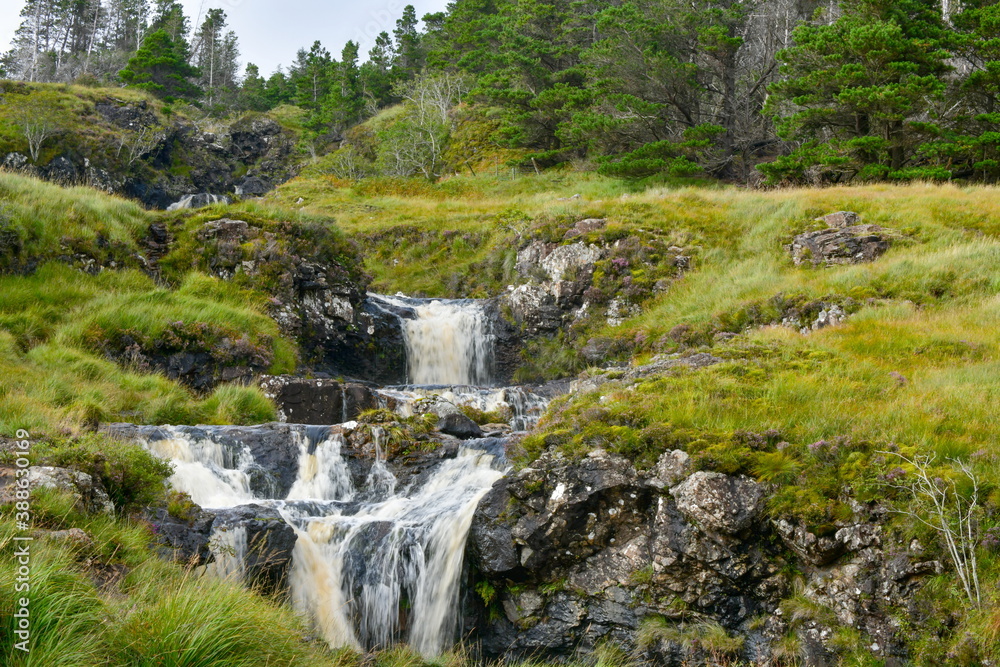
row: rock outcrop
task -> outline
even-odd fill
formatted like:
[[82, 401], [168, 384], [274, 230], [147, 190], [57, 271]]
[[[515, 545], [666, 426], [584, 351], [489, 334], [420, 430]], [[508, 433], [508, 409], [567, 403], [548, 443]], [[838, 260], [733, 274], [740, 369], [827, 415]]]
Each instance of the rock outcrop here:
[[890, 237], [886, 230], [876, 225], [868, 224], [859, 224], [859, 216], [854, 212], [842, 211], [827, 215], [817, 220], [828, 224], [829, 228], [797, 235], [788, 249], [795, 264], [830, 265], [854, 264], [874, 261], [890, 248]]
[[76, 501], [78, 509], [84, 512], [113, 514], [115, 510], [114, 505], [99, 480], [95, 479], [88, 473], [65, 468], [46, 466], [32, 466], [29, 470], [29, 485], [31, 489], [48, 488], [68, 492]]
[[[65, 150], [44, 163], [36, 163], [23, 153], [13, 152], [0, 156], [2, 167], [66, 185], [86, 184], [106, 192], [136, 198], [148, 207], [162, 209], [191, 197], [207, 197], [231, 195], [259, 196], [296, 175], [301, 165], [295, 147], [296, 135], [266, 115], [248, 114], [216, 132], [205, 132], [183, 119], [164, 117], [145, 101], [127, 101], [108, 97], [82, 106], [77, 122], [94, 127], [93, 133], [69, 133], [61, 141]], [[28, 89], [15, 89], [9, 101], [14, 105]], [[19, 84], [11, 81], [6, 88], [17, 88]]]
[[[270, 294], [269, 312], [283, 334], [298, 341], [304, 365], [325, 374], [384, 384], [403, 383], [406, 377], [405, 347], [398, 318], [371, 304], [366, 295], [368, 278], [361, 270], [355, 247], [324, 225], [221, 218], [207, 222], [189, 238], [175, 243], [171, 251], [186, 257], [198, 268], [223, 280], [238, 282]], [[196, 376], [201, 379], [198, 389], [210, 388], [220, 375], [205, 365], [211, 360], [185, 358], [174, 364], [177, 369], [157, 362], [172, 377]], [[231, 371], [224, 381], [247, 380], [261, 368], [241, 373]], [[150, 230], [159, 238], [157, 249], [162, 256], [162, 244], [171, 230]]]
[[[754, 664], [768, 664], [779, 657], [791, 636], [805, 665], [835, 664], [835, 627], [861, 631], [876, 657], [889, 661], [905, 657], [906, 636], [893, 618], [908, 613], [924, 575], [940, 571], [941, 565], [916, 551], [885, 545], [881, 524], [885, 514], [857, 505], [854, 521], [841, 523], [834, 534], [817, 535], [791, 521], [770, 519], [764, 511], [766, 488], [748, 477], [692, 470], [690, 458], [682, 451], [667, 451], [650, 471], [639, 471], [626, 459], [597, 450], [578, 462], [549, 452], [527, 467], [496, 483], [480, 504], [466, 547], [474, 588], [493, 593], [483, 599], [470, 595], [479, 619], [468, 627], [489, 657], [574, 659], [608, 640], [640, 652], [657, 665], [714, 664], [695, 634], [710, 621], [732, 639], [728, 657]], [[790, 564], [796, 563], [805, 583], [798, 593], [823, 612], [805, 616], [783, 612], [783, 601], [794, 595]]]

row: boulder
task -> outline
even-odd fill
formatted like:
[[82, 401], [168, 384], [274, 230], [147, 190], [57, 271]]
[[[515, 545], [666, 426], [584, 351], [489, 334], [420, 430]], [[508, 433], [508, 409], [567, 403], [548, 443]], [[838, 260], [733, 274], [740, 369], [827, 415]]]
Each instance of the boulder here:
[[746, 476], [730, 476], [715, 472], [698, 471], [670, 491], [676, 501], [678, 510], [688, 518], [709, 531], [735, 535], [748, 528], [757, 518], [763, 509], [765, 500], [763, 489], [757, 482]]
[[794, 264], [799, 265], [809, 262], [814, 265], [856, 264], [875, 260], [889, 249], [890, 241], [882, 228], [875, 225], [859, 225], [843, 228], [831, 228], [797, 235], [789, 248]]
[[276, 402], [280, 421], [297, 424], [324, 425], [339, 424], [355, 420], [361, 412], [379, 407], [379, 399], [370, 387], [357, 383], [346, 383], [331, 379], [265, 375], [258, 378], [258, 384], [267, 396]]
[[113, 514], [115, 509], [114, 505], [99, 480], [95, 480], [91, 475], [80, 471], [63, 468], [47, 466], [32, 466], [29, 470], [29, 484], [32, 489], [45, 488], [57, 489], [68, 492], [75, 498], [80, 509], [87, 512]]
[[860, 221], [860, 216], [856, 213], [852, 211], [840, 211], [831, 213], [816, 219], [816, 221], [825, 223], [828, 227], [833, 228], [842, 229], [857, 225]]
[[431, 413], [438, 416], [436, 428], [443, 433], [462, 439], [480, 438], [484, 435], [478, 424], [466, 415], [454, 404], [436, 395], [417, 400], [413, 406], [414, 412], [422, 414]]

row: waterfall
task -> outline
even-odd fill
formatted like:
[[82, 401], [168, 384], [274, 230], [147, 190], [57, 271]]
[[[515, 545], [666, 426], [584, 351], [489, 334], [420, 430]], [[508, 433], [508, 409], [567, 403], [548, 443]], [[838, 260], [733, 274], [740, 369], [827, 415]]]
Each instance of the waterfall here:
[[166, 427], [167, 438], [146, 443], [147, 448], [154, 454], [172, 461], [175, 471], [169, 480], [173, 487], [189, 494], [194, 502], [204, 507], [230, 507], [254, 501], [247, 472], [254, 461], [248, 449], [244, 448], [237, 452], [209, 439], [195, 440], [177, 430]]
[[[143, 444], [152, 452], [172, 460], [177, 470], [171, 480], [175, 488], [189, 493], [199, 504], [218, 508], [255, 503], [274, 507], [298, 534], [288, 579], [293, 606], [309, 618], [331, 647], [384, 648], [405, 641], [430, 660], [448, 649], [458, 636], [460, 584], [466, 540], [478, 502], [504, 473], [502, 440], [467, 441], [454, 458], [441, 461], [425, 478], [400, 486], [381, 450], [384, 433], [374, 432], [376, 455], [366, 469], [353, 470], [344, 456], [345, 437], [329, 430], [298, 427], [291, 434], [299, 448], [297, 476], [285, 498], [264, 498], [254, 495], [247, 472], [257, 466], [249, 449], [231, 443], [225, 446], [212, 440], [231, 426], [212, 430], [164, 427]], [[206, 568], [209, 575], [242, 579], [248, 550], [246, 528], [237, 524], [213, 529], [210, 545], [216, 561]]]
[[[427, 300], [369, 295], [374, 303], [388, 304], [400, 320], [406, 347], [410, 383], [418, 385], [489, 385], [492, 378], [494, 336], [489, 332], [488, 320], [481, 302], [470, 300]], [[413, 317], [398, 317], [399, 310], [412, 313]]]
[[294, 606], [311, 618], [331, 645], [382, 649], [404, 640], [428, 659], [439, 655], [455, 640], [458, 627], [459, 588], [465, 542], [478, 501], [504, 473], [492, 466], [494, 456], [480, 450], [463, 449], [457, 458], [442, 463], [427, 482], [413, 494], [393, 494], [356, 507], [345, 506], [320, 517], [304, 515], [293, 506], [286, 507], [287, 519], [299, 533], [290, 580]]
[[354, 496], [354, 490], [349, 470], [341, 454], [341, 448], [345, 443], [342, 435], [336, 434], [317, 444], [308, 437], [300, 438], [300, 452], [297, 477], [287, 496], [288, 500], [349, 500]]

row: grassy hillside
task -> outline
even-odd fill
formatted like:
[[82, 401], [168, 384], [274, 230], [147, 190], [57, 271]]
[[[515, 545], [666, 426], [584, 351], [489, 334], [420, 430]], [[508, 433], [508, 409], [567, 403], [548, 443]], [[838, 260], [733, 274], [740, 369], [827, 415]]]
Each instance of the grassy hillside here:
[[[648, 296], [642, 312], [614, 327], [598, 316], [559, 339], [534, 343], [528, 352], [549, 360], [532, 371], [551, 376], [582, 371], [601, 386], [557, 403], [520, 453], [522, 463], [553, 447], [574, 458], [601, 446], [648, 467], [665, 449], [685, 449], [700, 469], [747, 474], [769, 485], [771, 515], [797, 519], [821, 535], [850, 514], [852, 501], [904, 499], [886, 483], [907, 467], [896, 455], [936, 455], [933, 471], [943, 479], [961, 479], [946, 459], [966, 461], [981, 483], [981, 532], [996, 524], [1000, 363], [996, 331], [1000, 324], [1000, 206], [995, 188], [938, 185], [880, 186], [763, 192], [689, 185], [648, 189], [590, 174], [567, 172], [511, 179], [458, 177], [434, 185], [414, 180], [369, 180], [351, 183], [316, 175], [287, 183], [264, 202], [187, 214], [156, 214], [88, 190], [68, 190], [0, 173], [4, 274], [0, 279], [0, 435], [22, 427], [38, 433], [79, 433], [99, 421], [239, 423], [271, 419], [274, 408], [255, 390], [225, 385], [204, 397], [156, 373], [108, 359], [105, 346], [123, 332], [159, 341], [176, 322], [198, 323], [208, 345], [217, 332], [237, 332], [268, 351], [277, 371], [294, 367], [294, 345], [281, 338], [265, 310], [266, 296], [248, 284], [225, 283], [197, 272], [195, 229], [213, 216], [239, 215], [340, 228], [360, 246], [377, 290], [434, 296], [491, 296], [516, 282], [516, 250], [530, 238], [561, 239], [564, 231], [583, 218], [607, 218], [607, 227], [587, 242], [639, 236], [645, 242], [682, 246], [692, 259], [691, 269]], [[871, 264], [823, 268], [794, 265], [785, 247], [795, 234], [817, 228], [816, 216], [847, 209], [891, 231], [891, 250]], [[974, 636], [988, 656], [990, 632], [1000, 614], [991, 597], [975, 613], [965, 613], [952, 574], [933, 584], [938, 624], [915, 632], [915, 654], [932, 661], [950, 650], [934, 633], [949, 626]], [[163, 285], [138, 270], [146, 229], [160, 220], [179, 235], [177, 255], [164, 262]], [[804, 334], [780, 322], [789, 311], [814, 311], [818, 304], [838, 304], [850, 315], [845, 323]], [[637, 369], [662, 354], [689, 355], [707, 351], [722, 362], [699, 370], [677, 369], [631, 380]], [[610, 342], [609, 369], [589, 368], [579, 350], [594, 338]], [[647, 285], [659, 267], [634, 262], [609, 285]], [[902, 517], [891, 525], [898, 538], [935, 542], [927, 530]], [[986, 590], [996, 584], [995, 552], [983, 548], [981, 569]], [[84, 586], [87, 614], [107, 612], [109, 602]], [[116, 262], [114, 269], [87, 273], [87, 257]], [[135, 616], [124, 615], [120, 632], [131, 632]], [[231, 590], [208, 604], [230, 605]], [[52, 559], [68, 558], [60, 546]], [[128, 595], [143, 595], [139, 582]]]
[[[264, 314], [264, 297], [194, 272], [182, 273], [175, 288], [161, 286], [139, 271], [142, 240], [155, 217], [132, 203], [83, 188], [67, 189], [12, 174], [0, 174], [0, 347], [0, 435], [12, 436], [19, 427], [35, 433], [75, 432], [101, 421], [127, 421], [153, 423], [241, 423], [265, 421], [274, 417], [274, 408], [255, 388], [221, 387], [209, 396], [200, 396], [159, 374], [113, 362], [103, 354], [103, 345], [126, 332], [138, 339], [158, 340], [176, 322], [202, 325], [205, 338], [227, 332], [233, 337], [245, 336], [265, 348], [276, 370], [291, 370], [295, 365], [293, 344], [282, 339], [274, 322]], [[97, 271], [100, 266], [117, 268]]]

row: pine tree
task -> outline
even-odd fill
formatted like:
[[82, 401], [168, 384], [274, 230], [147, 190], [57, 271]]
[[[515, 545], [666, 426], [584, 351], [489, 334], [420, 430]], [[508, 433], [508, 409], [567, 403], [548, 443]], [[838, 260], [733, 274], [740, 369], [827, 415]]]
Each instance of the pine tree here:
[[374, 115], [380, 109], [398, 100], [392, 95], [393, 81], [392, 71], [395, 61], [395, 55], [392, 40], [388, 33], [383, 32], [378, 35], [374, 46], [369, 52], [367, 62], [361, 66], [360, 75], [362, 93], [366, 101], [369, 115]]
[[198, 84], [205, 92], [206, 101], [209, 108], [232, 103], [236, 94], [238, 58], [237, 38], [232, 31], [223, 33], [227, 17], [222, 9], [210, 9], [194, 40], [193, 51], [193, 61], [201, 72]]
[[185, 49], [180, 48], [170, 37], [166, 31], [161, 29], [147, 35], [141, 47], [119, 74], [121, 80], [129, 86], [147, 90], [164, 99], [181, 98], [193, 100], [201, 97], [202, 91], [190, 79], [200, 76], [199, 70], [187, 63]]
[[263, 112], [271, 108], [267, 95], [267, 81], [259, 74], [259, 69], [254, 63], [247, 63], [245, 71], [236, 102], [236, 106], [238, 110]]
[[416, 75], [423, 67], [425, 61], [415, 8], [411, 5], [407, 5], [404, 9], [402, 17], [397, 20], [394, 32], [394, 38], [396, 49], [395, 65], [399, 73], [397, 77], [401, 79], [409, 79]]
[[775, 117], [780, 137], [805, 143], [790, 156], [759, 168], [773, 180], [803, 179], [808, 170], [826, 180], [933, 177], [942, 171], [921, 169], [919, 158], [923, 144], [938, 135], [941, 129], [933, 119], [946, 87], [944, 76], [949, 70], [940, 13], [934, 0], [901, 0], [894, 2], [845, 2], [842, 16], [828, 25], [802, 25], [793, 32], [794, 46], [779, 53], [783, 80], [772, 85], [768, 109]]

